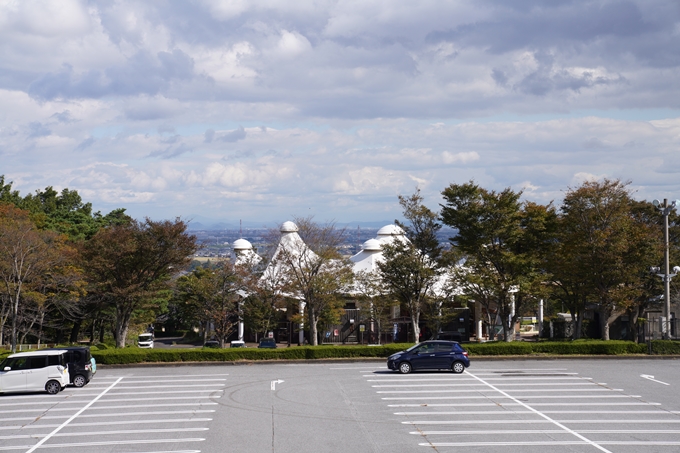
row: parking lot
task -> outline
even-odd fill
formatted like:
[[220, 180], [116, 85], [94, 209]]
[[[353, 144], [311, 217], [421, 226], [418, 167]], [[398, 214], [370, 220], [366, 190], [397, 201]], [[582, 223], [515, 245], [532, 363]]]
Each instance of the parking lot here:
[[520, 451], [588, 452], [671, 452], [680, 451], [680, 362], [673, 360], [553, 360], [473, 361], [473, 366], [460, 376], [445, 372], [427, 372], [402, 375], [386, 370], [384, 362], [229, 365], [124, 368], [101, 368], [93, 380], [81, 389], [69, 387], [58, 395], [34, 394], [0, 396], [0, 451], [63, 451], [84, 448], [89, 452], [214, 452], [237, 451], [260, 452], [408, 452], [421, 451], [454, 452], [462, 448], [475, 452]]

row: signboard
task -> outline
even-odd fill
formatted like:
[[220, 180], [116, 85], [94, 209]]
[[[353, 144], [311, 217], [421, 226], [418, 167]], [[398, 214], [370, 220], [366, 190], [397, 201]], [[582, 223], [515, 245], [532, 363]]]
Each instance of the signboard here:
[[359, 326], [359, 330], [360, 332], [364, 332], [365, 330], [365, 326], [364, 324], [360, 324]]

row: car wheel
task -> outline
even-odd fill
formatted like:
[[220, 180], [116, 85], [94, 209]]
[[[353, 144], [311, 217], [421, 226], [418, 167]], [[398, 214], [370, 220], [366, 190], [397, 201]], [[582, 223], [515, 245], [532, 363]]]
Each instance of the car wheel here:
[[51, 380], [47, 382], [45, 386], [45, 390], [50, 394], [57, 394], [61, 391], [61, 387], [60, 383], [55, 380]]
[[412, 368], [409, 362], [403, 362], [399, 364], [399, 369], [400, 373], [405, 374], [407, 374], [411, 372]]
[[463, 363], [459, 361], [457, 361], [453, 363], [451, 368], [454, 373], [458, 374], [462, 373], [465, 369], [465, 367]]
[[76, 375], [73, 380], [73, 383], [75, 387], [82, 387], [87, 383], [86, 378], [82, 375]]

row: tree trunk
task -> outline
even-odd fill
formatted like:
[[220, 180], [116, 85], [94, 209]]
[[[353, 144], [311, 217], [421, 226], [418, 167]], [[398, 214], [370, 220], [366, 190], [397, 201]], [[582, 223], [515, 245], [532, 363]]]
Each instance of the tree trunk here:
[[419, 322], [420, 310], [416, 308], [409, 311], [411, 311], [411, 318], [413, 327], [414, 339], [414, 343], [417, 343], [416, 344], [420, 342], [420, 329]]
[[72, 345], [73, 344], [77, 343], [79, 335], [79, 332], [82, 324], [82, 320], [79, 320], [74, 322], [71, 332], [69, 341]]
[[117, 348], [125, 348], [126, 338], [128, 333], [129, 325], [131, 314], [121, 307], [117, 309], [117, 316], [115, 330], [115, 339]]
[[606, 310], [601, 310], [600, 315], [600, 320], [602, 335], [602, 340], [608, 341], [610, 339], [609, 332], [609, 314]]
[[40, 315], [39, 326], [38, 336], [37, 347], [40, 348], [41, 346], [41, 340], [43, 332], [43, 326], [45, 313], [43, 310]]
[[315, 315], [314, 311], [308, 304], [308, 308], [309, 334], [309, 341], [311, 345], [316, 346], [318, 345], [317, 325], [318, 321], [317, 317]]

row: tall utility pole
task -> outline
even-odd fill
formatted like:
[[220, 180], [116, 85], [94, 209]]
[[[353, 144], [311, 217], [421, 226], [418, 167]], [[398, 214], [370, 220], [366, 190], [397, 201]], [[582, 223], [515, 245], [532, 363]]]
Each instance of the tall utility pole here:
[[671, 313], [670, 306], [670, 281], [676, 274], [670, 274], [669, 255], [669, 226], [668, 217], [672, 209], [675, 208], [677, 201], [673, 200], [669, 205], [668, 199], [664, 199], [663, 204], [658, 200], [653, 201], [654, 206], [658, 208], [662, 212], [664, 219], [664, 270], [663, 274], [656, 274], [661, 277], [664, 283], [664, 318], [662, 322], [662, 331], [664, 339], [671, 339], [670, 318]]

